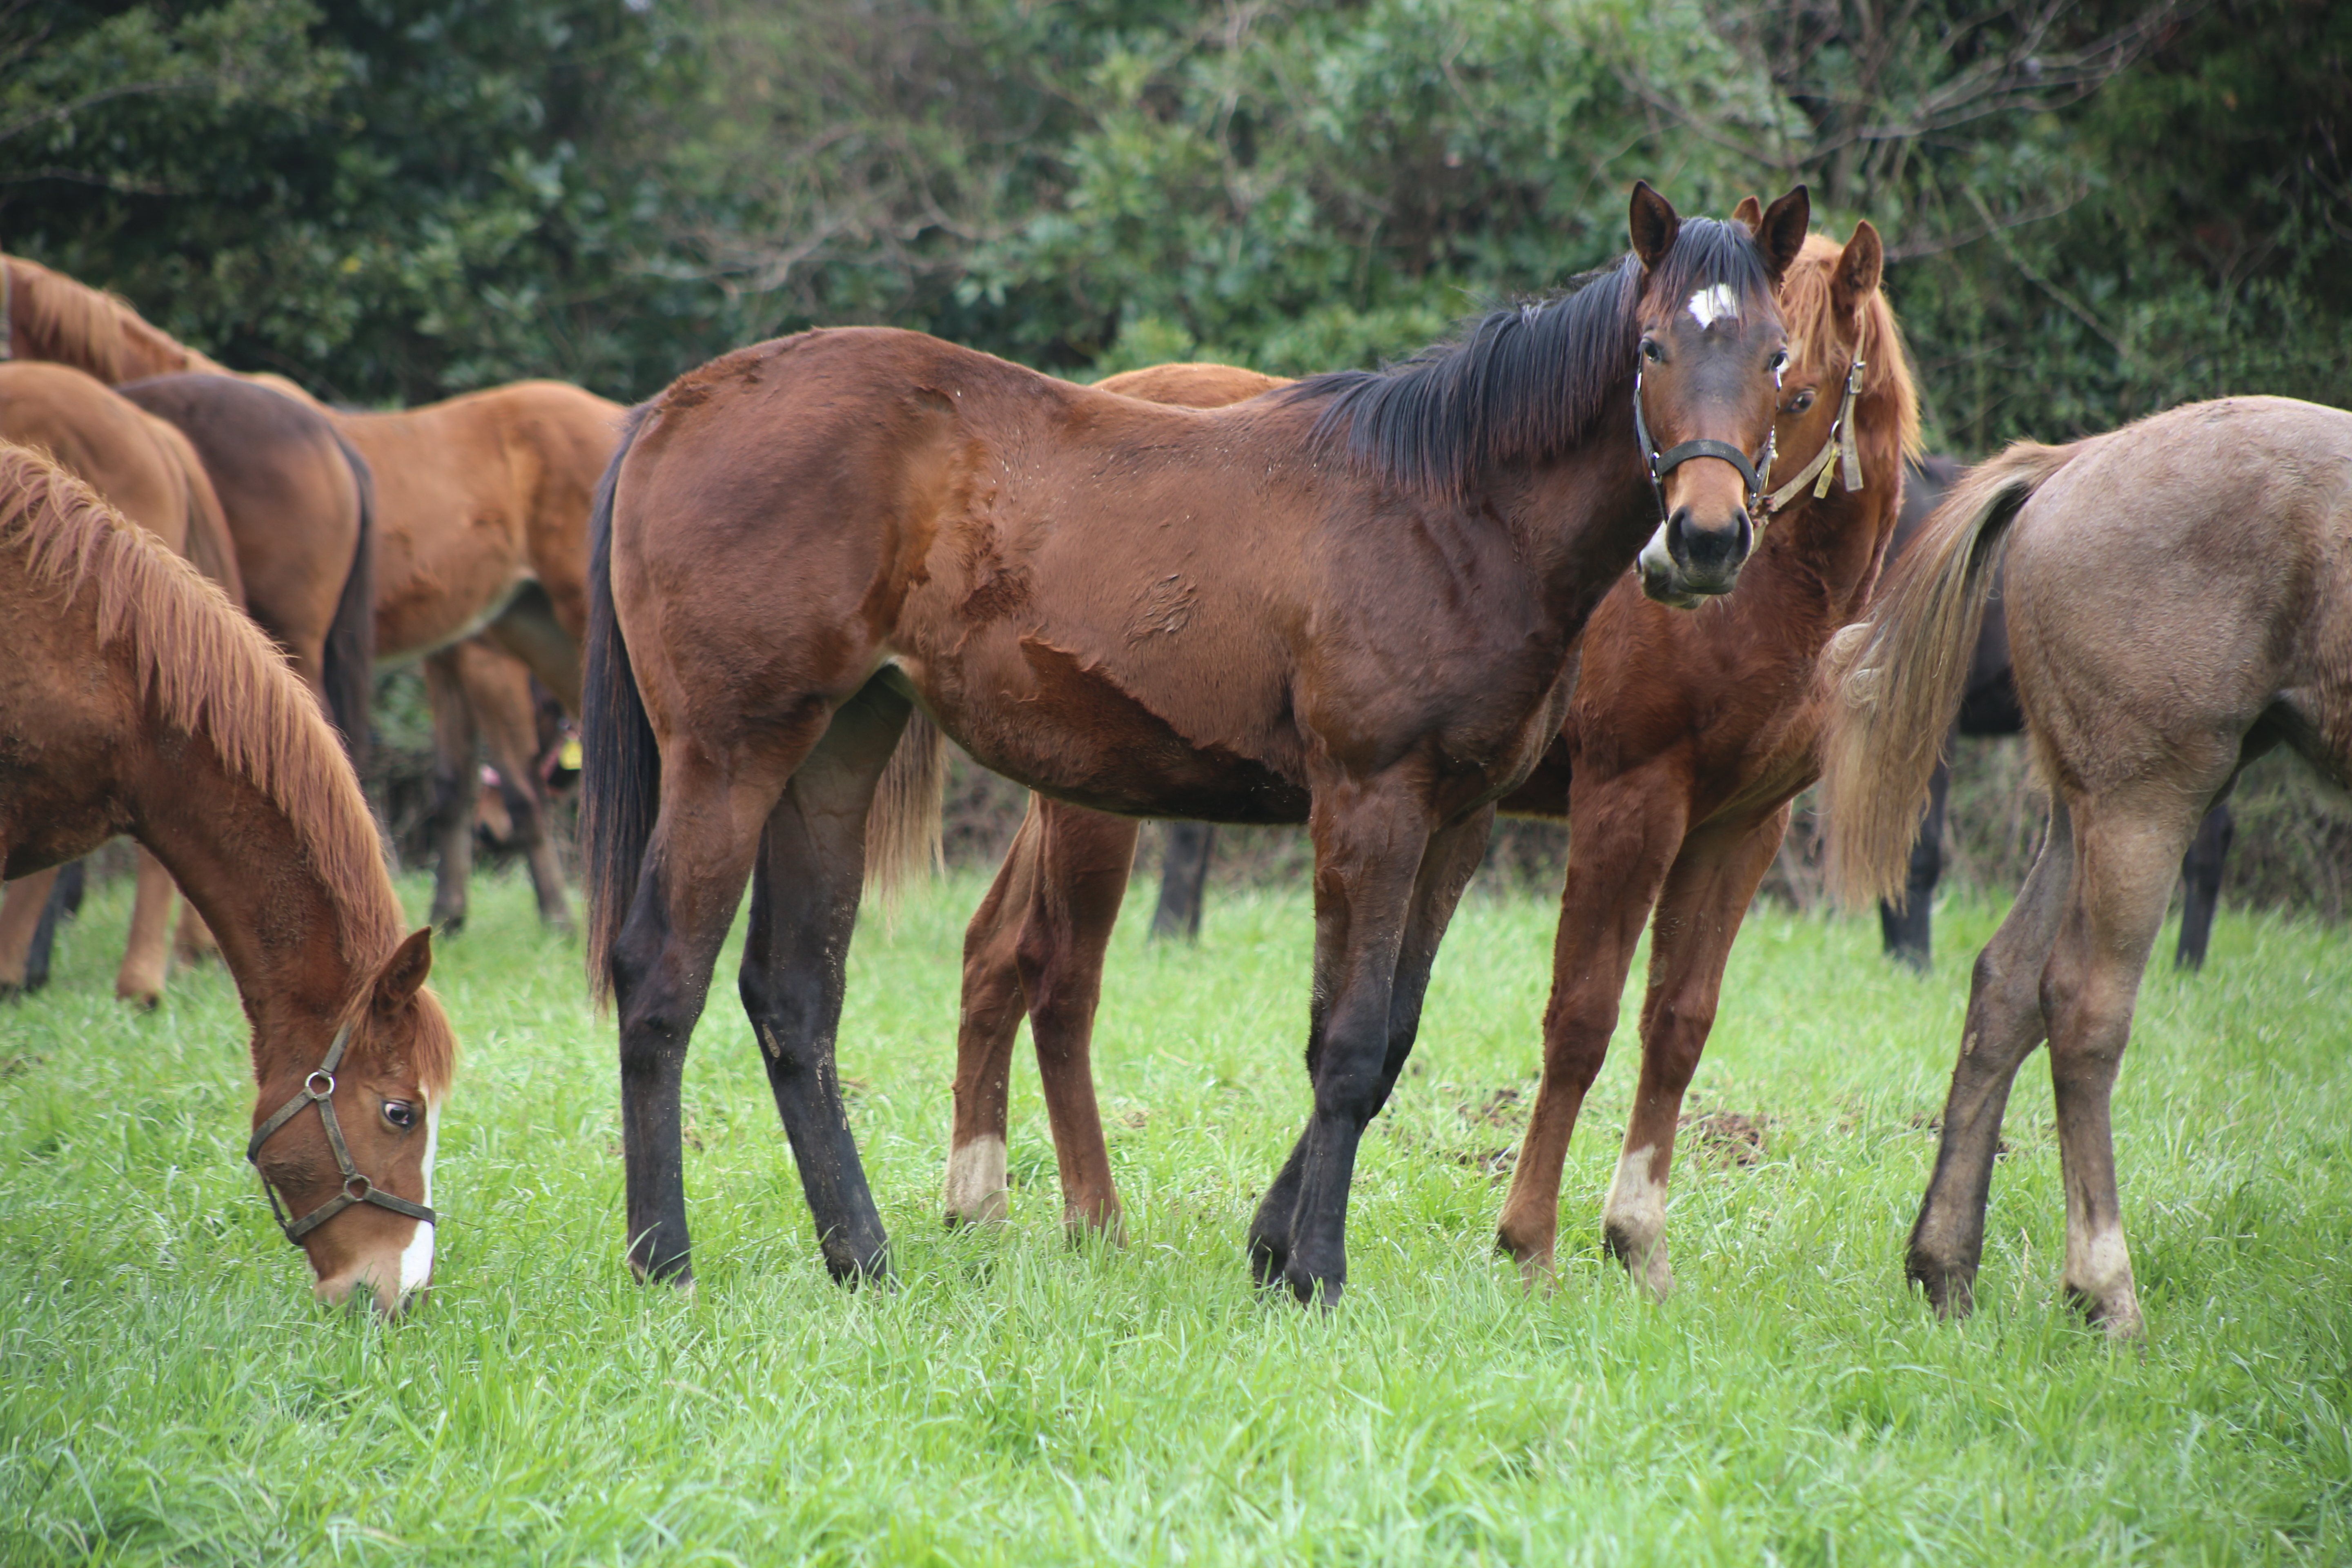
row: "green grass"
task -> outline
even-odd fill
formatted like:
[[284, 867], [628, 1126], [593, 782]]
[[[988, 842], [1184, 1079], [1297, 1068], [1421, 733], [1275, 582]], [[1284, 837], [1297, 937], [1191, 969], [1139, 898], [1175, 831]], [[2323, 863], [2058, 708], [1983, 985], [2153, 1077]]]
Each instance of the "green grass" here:
[[585, 1007], [576, 945], [540, 935], [520, 883], [481, 884], [468, 932], [441, 947], [434, 977], [467, 1047], [435, 1189], [446, 1220], [433, 1300], [396, 1327], [316, 1309], [239, 1152], [251, 1106], [241, 1016], [220, 973], [180, 977], [158, 1015], [128, 1016], [110, 998], [127, 890], [109, 889], [72, 932], [58, 984], [0, 1020], [0, 1562], [699, 1563], [1509, 1562], [1951, 1563], [2343, 1561], [2351, 1553], [2352, 952], [2339, 930], [2225, 914], [2203, 979], [2150, 976], [2116, 1106], [2125, 1202], [2151, 1336], [2143, 1349], [2111, 1350], [2057, 1299], [2063, 1197], [2042, 1058], [2020, 1079], [1974, 1321], [1941, 1326], [1902, 1285], [1901, 1246], [1925, 1178], [1972, 954], [1997, 911], [1964, 902], [1942, 920], [1940, 972], [1924, 983], [1887, 968], [1869, 926], [1759, 910], [1738, 951], [1696, 1104], [1768, 1119], [1766, 1158], [1741, 1167], [1685, 1144], [1670, 1216], [1679, 1293], [1663, 1307], [1638, 1300], [1596, 1242], [1633, 1063], [1622, 1032], [1570, 1158], [1561, 1289], [1530, 1297], [1490, 1247], [1501, 1191], [1478, 1161], [1517, 1133], [1475, 1117], [1500, 1089], [1531, 1089], [1552, 910], [1533, 900], [1471, 898], [1443, 955], [1413, 1073], [1366, 1142], [1354, 1196], [1349, 1297], [1328, 1319], [1259, 1300], [1245, 1285], [1240, 1241], [1251, 1205], [1300, 1119], [1308, 911], [1294, 894], [1221, 895], [1198, 952], [1146, 950], [1132, 921], [1116, 948], [1097, 1054], [1132, 1237], [1125, 1251], [1066, 1246], [1034, 1070], [1016, 1074], [1010, 1226], [949, 1233], [939, 1219], [960, 931], [979, 887], [961, 879], [859, 934], [842, 1055], [861, 1145], [897, 1253], [898, 1289], [853, 1293], [827, 1282], [745, 1023], [722, 979], [687, 1074], [698, 1294], [635, 1287], [624, 1270], [613, 1030]]

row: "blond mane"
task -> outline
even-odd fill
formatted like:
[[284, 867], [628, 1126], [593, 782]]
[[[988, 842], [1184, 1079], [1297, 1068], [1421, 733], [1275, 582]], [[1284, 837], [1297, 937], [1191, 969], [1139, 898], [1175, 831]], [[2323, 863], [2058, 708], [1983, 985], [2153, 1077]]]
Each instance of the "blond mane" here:
[[[1882, 287], [1873, 291], [1865, 304], [1857, 353], [1865, 362], [1859, 397], [1866, 403], [1892, 404], [1901, 457], [1917, 458], [1922, 448], [1918, 398], [1899, 323]], [[1830, 282], [1844, 247], [1825, 236], [1811, 235], [1784, 279], [1780, 296], [1785, 326], [1791, 342], [1810, 344], [1826, 340], [1833, 331]]]
[[[0, 571], [70, 599], [87, 587], [97, 598], [97, 634], [101, 645], [128, 648], [145, 699], [165, 725], [207, 742], [226, 770], [248, 782], [283, 812], [310, 866], [341, 911], [340, 943], [344, 959], [365, 974], [387, 957], [404, 935], [404, 919], [358, 783], [315, 702], [258, 627], [233, 606], [218, 586], [105, 505], [87, 486], [30, 448], [0, 441]], [[455, 1066], [447, 1031], [426, 1029], [415, 1035], [416, 1071], [430, 1090], [446, 1087]]]
[[[20, 257], [0, 258], [6, 270], [14, 328], [11, 356], [68, 363], [111, 384], [145, 376], [184, 371], [226, 374], [226, 368], [147, 322], [129, 302]], [[125, 363], [135, 353], [142, 363]]]

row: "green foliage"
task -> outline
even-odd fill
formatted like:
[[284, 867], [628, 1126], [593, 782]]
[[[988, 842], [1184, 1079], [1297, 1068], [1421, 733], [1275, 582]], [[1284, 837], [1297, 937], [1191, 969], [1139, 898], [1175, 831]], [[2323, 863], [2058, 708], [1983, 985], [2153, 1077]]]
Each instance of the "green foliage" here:
[[1762, 8], [1737, 0], [1268, 0], [1209, 7], [1160, 0], [666, 0], [639, 10], [620, 0], [31, 0], [1, 26], [0, 217], [9, 246], [126, 293], [166, 325], [231, 362], [285, 369], [346, 397], [412, 399], [527, 374], [554, 374], [628, 397], [735, 343], [816, 323], [892, 321], [1076, 374], [1192, 355], [1295, 373], [1408, 353], [1468, 308], [1556, 284], [1621, 249], [1624, 188], [1643, 174], [1694, 213], [1806, 179], [1825, 229], [1867, 216], [1887, 234], [1938, 440], [1973, 453], [2020, 435], [2063, 438], [2189, 397], [2261, 389], [2340, 402], [2351, 295], [2345, 110], [2352, 12], [2322, 0], [1815, 0]]
[[[1133, 918], [1115, 941], [1095, 1060], [1131, 1237], [1124, 1251], [1065, 1243], [1043, 1104], [1025, 1060], [1012, 1079], [1010, 1225], [950, 1232], [939, 1221], [960, 931], [982, 885], [969, 877], [913, 898], [892, 931], [867, 921], [853, 946], [840, 1066], [900, 1276], [897, 1290], [845, 1291], [825, 1279], [751, 1034], [722, 978], [687, 1059], [685, 1156], [700, 1275], [692, 1299], [626, 1277], [610, 1023], [585, 1005], [577, 944], [541, 936], [520, 880], [486, 880], [464, 937], [437, 944], [434, 977], [467, 1052], [440, 1135], [434, 1199], [446, 1216], [432, 1300], [396, 1328], [317, 1309], [240, 1153], [252, 1093], [242, 1013], [218, 970], [178, 977], [161, 1013], [127, 1015], [109, 994], [129, 889], [108, 889], [68, 933], [55, 987], [0, 1013], [0, 1559], [9, 1563], [2078, 1563], [2342, 1562], [2352, 1548], [2352, 1408], [2342, 1310], [2352, 1283], [2352, 1145], [2341, 1015], [2352, 955], [2336, 931], [2225, 913], [2202, 978], [2150, 977], [2116, 1099], [2126, 1218], [2151, 1331], [2145, 1351], [2116, 1353], [2074, 1321], [2058, 1286], [2064, 1194], [2038, 1058], [2011, 1099], [1975, 1320], [1940, 1325], [1902, 1281], [1901, 1259], [1965, 1005], [1964, 962], [1917, 981], [1878, 958], [1874, 922], [1752, 915], [1733, 958], [1694, 1108], [1763, 1120], [1760, 1159], [1695, 1125], [1680, 1140], [1670, 1224], [1679, 1291], [1662, 1308], [1637, 1300], [1600, 1247], [1598, 1215], [1634, 1089], [1638, 1052], [1622, 1034], [1589, 1100], [1566, 1171], [1560, 1288], [1529, 1294], [1493, 1248], [1495, 1150], [1514, 1142], [1533, 1076], [1554, 907], [1549, 900], [1470, 900], [1441, 955], [1413, 1067], [1362, 1144], [1350, 1227], [1350, 1297], [1328, 1319], [1256, 1297], [1240, 1247], [1250, 1207], [1299, 1125], [1311, 910], [1303, 890], [1213, 901], [1199, 950], [1150, 949]], [[1997, 911], [1974, 902], [1947, 910], [1948, 952], [1970, 952]]]

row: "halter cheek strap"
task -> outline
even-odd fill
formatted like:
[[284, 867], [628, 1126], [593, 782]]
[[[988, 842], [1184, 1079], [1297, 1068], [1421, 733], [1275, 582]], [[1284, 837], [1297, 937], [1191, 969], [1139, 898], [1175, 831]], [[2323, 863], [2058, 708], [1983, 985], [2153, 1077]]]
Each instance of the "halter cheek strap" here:
[[301, 1090], [257, 1129], [248, 1143], [247, 1157], [258, 1169], [258, 1155], [265, 1142], [307, 1107], [316, 1104], [342, 1180], [342, 1189], [336, 1196], [299, 1218], [290, 1218], [265, 1173], [262, 1179], [274, 1213], [289, 1243], [299, 1246], [306, 1236], [355, 1204], [368, 1203], [429, 1224], [438, 1224], [434, 1209], [381, 1190], [357, 1170], [341, 1132], [331, 1102], [336, 1085], [334, 1074], [348, 1046], [353, 1026], [348, 1021], [339, 1029], [320, 1066], [308, 1076]]
[[1840, 408], [1822, 449], [1793, 479], [1765, 499], [1767, 512], [1778, 512], [1811, 483], [1814, 499], [1825, 496], [1834, 477], [1852, 493], [1865, 489], [1857, 445], [1851, 437], [1853, 412], [1865, 361], [1855, 359], [1849, 369]]

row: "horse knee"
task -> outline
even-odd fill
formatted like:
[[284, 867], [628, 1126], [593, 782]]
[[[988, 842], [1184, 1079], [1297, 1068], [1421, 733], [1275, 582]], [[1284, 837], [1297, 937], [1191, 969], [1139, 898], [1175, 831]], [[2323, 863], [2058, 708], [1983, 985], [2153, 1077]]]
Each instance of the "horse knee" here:
[[812, 1071], [819, 1065], [818, 1041], [824, 1031], [827, 995], [820, 978], [788, 969], [781, 973], [766, 966], [749, 966], [739, 975], [738, 994], [771, 1064], [771, 1070]]

